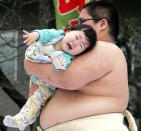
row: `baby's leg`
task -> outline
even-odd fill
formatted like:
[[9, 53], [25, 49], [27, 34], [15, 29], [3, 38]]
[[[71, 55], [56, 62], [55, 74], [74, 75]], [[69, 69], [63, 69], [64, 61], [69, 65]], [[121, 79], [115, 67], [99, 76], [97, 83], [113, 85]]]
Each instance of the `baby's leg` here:
[[41, 106], [43, 106], [46, 101], [50, 98], [55, 91], [55, 89], [53, 87], [42, 81], [38, 80], [36, 84], [38, 84], [39, 89], [34, 92], [34, 95], [31, 96], [26, 103], [22, 108], [20, 112], [16, 115], [12, 117], [10, 116], [6, 116], [4, 120], [4, 124], [9, 127], [13, 127], [18, 128], [21, 130], [24, 130], [26, 126], [33, 123], [36, 119], [39, 114], [39, 112], [41, 108]]

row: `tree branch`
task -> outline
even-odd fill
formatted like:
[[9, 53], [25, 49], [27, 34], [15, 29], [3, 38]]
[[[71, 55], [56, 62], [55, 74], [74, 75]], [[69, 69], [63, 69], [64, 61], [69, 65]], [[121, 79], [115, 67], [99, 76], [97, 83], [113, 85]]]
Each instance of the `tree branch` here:
[[0, 68], [0, 85], [5, 93], [17, 104], [20, 109], [25, 103], [26, 101], [26, 98], [14, 88], [10, 81], [8, 80]]

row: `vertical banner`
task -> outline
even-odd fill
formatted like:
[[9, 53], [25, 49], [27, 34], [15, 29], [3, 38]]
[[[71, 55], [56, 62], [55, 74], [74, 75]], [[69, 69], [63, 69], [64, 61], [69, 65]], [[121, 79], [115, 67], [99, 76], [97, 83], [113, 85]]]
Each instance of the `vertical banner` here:
[[54, 4], [56, 19], [56, 28], [58, 29], [62, 29], [62, 28], [67, 26], [68, 25], [75, 25], [76, 21], [77, 21], [77, 17], [78, 17], [81, 10], [84, 4], [88, 3], [89, 2], [93, 0], [54, 0]]

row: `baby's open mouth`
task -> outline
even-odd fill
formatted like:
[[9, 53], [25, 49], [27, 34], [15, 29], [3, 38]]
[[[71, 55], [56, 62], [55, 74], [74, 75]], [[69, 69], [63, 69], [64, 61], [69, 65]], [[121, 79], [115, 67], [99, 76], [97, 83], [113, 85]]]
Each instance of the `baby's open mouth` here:
[[68, 43], [67, 42], [67, 46], [71, 51], [72, 48], [70, 44]]

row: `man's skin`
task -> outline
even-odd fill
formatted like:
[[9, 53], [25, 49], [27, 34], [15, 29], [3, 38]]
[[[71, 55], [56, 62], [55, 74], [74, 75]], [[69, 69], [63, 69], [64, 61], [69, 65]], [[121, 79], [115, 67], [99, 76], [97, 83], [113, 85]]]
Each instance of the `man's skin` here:
[[[99, 114], [117, 112], [123, 112], [127, 108], [129, 94], [128, 93], [128, 85], [127, 66], [125, 58], [122, 52], [113, 42], [112, 37], [108, 34], [109, 27], [106, 19], [101, 19], [96, 25], [92, 19], [83, 23], [88, 24], [92, 26], [96, 30], [97, 34], [98, 40], [96, 47], [91, 51], [74, 59], [69, 67], [65, 71], [57, 72], [52, 68], [50, 64], [39, 64], [30, 62], [25, 59], [25, 69], [30, 75], [34, 75], [52, 85], [58, 87], [55, 94], [51, 99], [44, 107], [41, 113], [40, 120], [41, 128], [46, 129], [57, 124], [76, 119], [83, 117]], [[79, 17], [86, 18], [92, 18], [87, 13], [86, 9], [83, 9], [81, 12]]]

